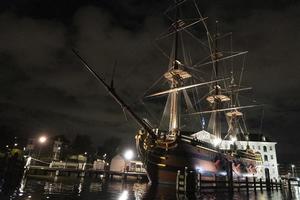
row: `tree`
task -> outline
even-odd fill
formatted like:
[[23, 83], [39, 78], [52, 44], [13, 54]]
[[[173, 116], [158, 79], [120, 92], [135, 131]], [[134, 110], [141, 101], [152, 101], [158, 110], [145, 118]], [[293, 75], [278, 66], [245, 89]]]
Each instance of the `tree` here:
[[[102, 145], [97, 148], [97, 156], [102, 159], [104, 159], [108, 162], [110, 162], [113, 157], [119, 153], [120, 153], [120, 148], [122, 144], [122, 140], [120, 138], [114, 137], [109, 137], [111, 138], [107, 138]], [[106, 155], [105, 157], [103, 156]]]
[[77, 134], [71, 145], [72, 153], [75, 154], [84, 154], [86, 152], [90, 154], [93, 150], [92, 144], [90, 136], [81, 134]]

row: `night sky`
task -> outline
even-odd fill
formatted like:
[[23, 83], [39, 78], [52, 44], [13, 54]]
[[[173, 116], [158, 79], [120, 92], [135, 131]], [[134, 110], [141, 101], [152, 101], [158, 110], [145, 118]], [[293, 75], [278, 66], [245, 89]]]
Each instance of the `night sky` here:
[[[162, 14], [172, 1], [150, 0], [145, 1], [135, 0], [86, 0], [82, 1], [62, 0], [2, 0], [0, 5], [0, 133], [30, 137], [35, 137], [45, 132], [50, 135], [65, 134], [71, 138], [78, 134], [87, 134], [92, 137], [95, 145], [100, 144], [105, 137], [118, 136], [128, 143], [133, 142], [137, 127], [132, 120], [126, 121], [121, 109], [86, 70], [72, 53], [71, 49], [76, 48], [85, 59], [101, 74], [109, 81], [112, 73], [112, 65], [116, 62], [115, 88], [130, 105], [141, 113], [142, 109], [138, 100], [143, 93], [167, 68], [168, 62], [155, 46], [153, 40], [168, 28], [169, 22]], [[221, 22], [224, 30], [234, 32], [234, 48], [249, 51], [244, 79], [247, 85], [252, 85], [252, 98], [265, 105], [262, 131], [278, 143], [279, 160], [296, 160], [300, 152], [300, 125], [298, 116], [300, 105], [300, 67], [299, 63], [300, 41], [300, 2], [295, 0], [236, 1], [206, 0], [199, 2], [199, 7], [203, 14], [213, 21], [217, 19]], [[261, 119], [261, 112], [257, 112], [257, 120]]]

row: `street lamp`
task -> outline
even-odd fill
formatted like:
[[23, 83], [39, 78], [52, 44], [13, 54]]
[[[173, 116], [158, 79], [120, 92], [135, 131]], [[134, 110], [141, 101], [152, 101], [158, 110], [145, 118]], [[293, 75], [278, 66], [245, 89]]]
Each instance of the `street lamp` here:
[[125, 162], [124, 171], [127, 171], [128, 173], [129, 169], [129, 164], [130, 162], [129, 161], [133, 159], [134, 155], [134, 152], [131, 150], [126, 150], [124, 154]]
[[44, 143], [48, 140], [47, 139], [45, 136], [41, 136], [40, 138], [39, 136], [39, 143], [43, 144]]
[[295, 165], [293, 164], [291, 164], [292, 172], [292, 177], [295, 177], [295, 172], [294, 171]]
[[134, 154], [132, 150], [127, 150], [126, 152], [125, 150], [124, 156], [126, 160], [131, 160], [134, 156]]
[[38, 158], [40, 158], [41, 148], [42, 143], [43, 144], [47, 141], [47, 137], [45, 136], [40, 136], [38, 139], [38, 141], [41, 145], [40, 144], [39, 149]]

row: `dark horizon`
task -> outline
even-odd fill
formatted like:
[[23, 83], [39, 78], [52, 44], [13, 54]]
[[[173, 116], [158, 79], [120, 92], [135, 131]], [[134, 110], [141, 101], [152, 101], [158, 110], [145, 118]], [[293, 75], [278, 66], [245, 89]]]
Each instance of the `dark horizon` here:
[[[169, 22], [162, 13], [172, 1], [151, 1], [141, 2], [136, 0], [122, 1], [88, 0], [80, 3], [75, 2], [52, 0], [11, 1], [5, 0], [0, 5], [0, 61], [1, 65], [0, 128], [2, 134], [19, 136], [24, 138], [35, 137], [45, 133], [53, 136], [63, 134], [70, 138], [74, 138], [76, 134], [88, 134], [96, 145], [111, 136], [119, 137], [126, 143], [133, 143], [138, 126], [131, 120], [126, 121], [121, 108], [107, 95], [105, 91], [81, 65], [77, 58], [72, 54], [71, 49], [76, 48], [80, 53], [95, 69], [110, 81], [113, 63], [117, 60], [117, 69], [115, 77], [115, 88], [128, 103], [141, 114], [143, 109], [137, 100], [143, 93], [167, 68], [168, 62], [153, 44], [153, 40], [168, 28]], [[230, 1], [200, 1], [199, 6], [202, 13], [211, 21], [220, 20], [225, 31], [232, 31], [234, 35], [234, 45], [236, 49], [248, 51], [245, 75], [245, 84], [254, 87], [250, 94], [258, 102], [265, 105], [262, 128], [260, 122], [262, 115], [261, 110], [255, 113], [254, 120], [247, 121], [252, 127], [252, 131], [261, 131], [277, 142], [278, 163], [284, 160], [299, 161], [300, 148], [298, 148], [300, 123], [298, 123], [299, 103], [299, 65], [298, 60], [300, 29], [300, 2], [295, 0], [283, 1], [253, 1], [241, 2], [232, 0]]]

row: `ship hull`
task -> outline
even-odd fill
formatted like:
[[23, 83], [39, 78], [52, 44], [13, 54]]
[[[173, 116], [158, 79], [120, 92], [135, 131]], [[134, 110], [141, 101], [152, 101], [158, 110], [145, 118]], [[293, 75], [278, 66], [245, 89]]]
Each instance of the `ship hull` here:
[[204, 177], [212, 177], [216, 175], [226, 175], [231, 164], [234, 171], [233, 175], [238, 176], [242, 174], [248, 173], [246, 167], [244, 168], [239, 166], [255, 165], [255, 161], [251, 160], [247, 161], [240, 158], [238, 160], [233, 156], [222, 153], [216, 149], [210, 148], [187, 139], [179, 138], [176, 142], [175, 147], [167, 149], [159, 147], [145, 148], [145, 138], [139, 136], [136, 141], [137, 149], [140, 155], [146, 169], [148, 177], [152, 184], [176, 184], [177, 174], [178, 171], [190, 170], [199, 172]]

